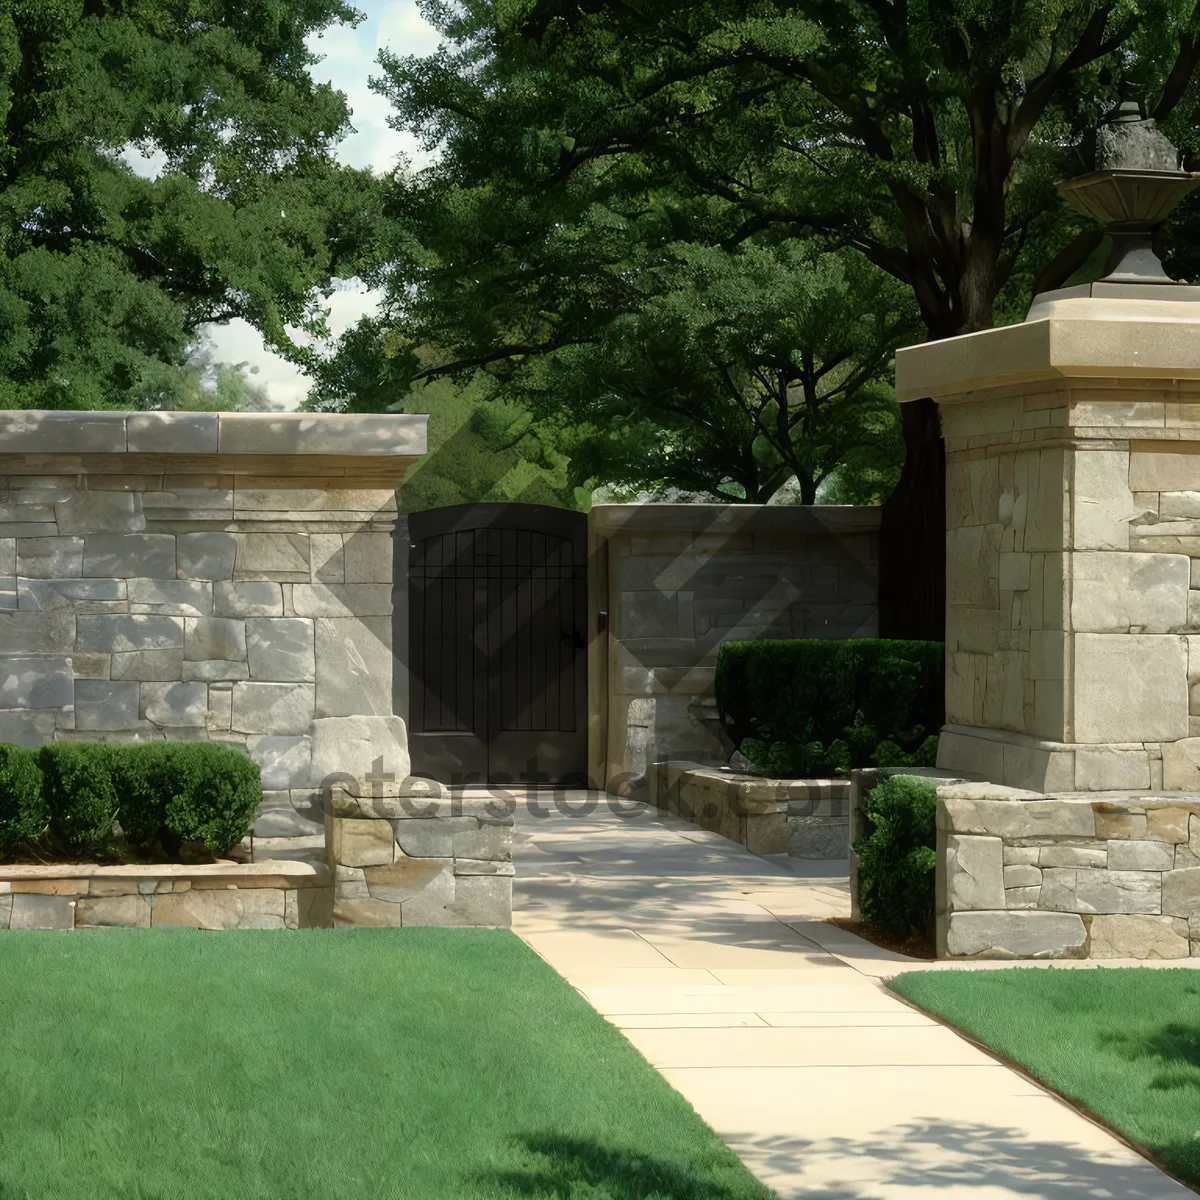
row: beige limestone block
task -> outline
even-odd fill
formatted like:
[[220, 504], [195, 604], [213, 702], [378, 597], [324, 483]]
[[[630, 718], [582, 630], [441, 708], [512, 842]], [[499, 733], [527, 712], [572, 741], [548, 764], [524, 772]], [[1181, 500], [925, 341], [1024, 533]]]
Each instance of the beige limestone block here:
[[1126, 550], [1129, 546], [1129, 522], [1141, 513], [1134, 499], [1129, 480], [1129, 452], [1123, 450], [1081, 451], [1073, 456], [1073, 543], [1077, 550]]
[[1162, 875], [1162, 911], [1164, 915], [1193, 919], [1200, 918], [1200, 867], [1172, 869]]
[[1145, 813], [1131, 811], [1127, 808], [1100, 802], [1092, 804], [1095, 822], [1095, 833], [1098, 838], [1107, 840], [1116, 839], [1131, 839], [1142, 840], [1146, 839], [1147, 821]]
[[939, 826], [956, 833], [990, 836], [1007, 839], [1042, 837], [1090, 837], [1095, 835], [1095, 818], [1091, 805], [1085, 801], [1035, 800], [996, 800], [953, 795], [939, 799]]
[[200, 890], [190, 888], [182, 892], [160, 893], [155, 895], [151, 915], [151, 926], [188, 927], [213, 930], [238, 928], [243, 918], [242, 892], [238, 889]]
[[1075, 787], [1082, 791], [1109, 791], [1150, 789], [1150, 764], [1145, 750], [1126, 751], [1107, 748], [1094, 748], [1078, 747], [1075, 752]]
[[1007, 910], [1037, 910], [1041, 889], [1040, 885], [1028, 885], [1026, 886], [1010, 887], [1005, 889], [1005, 906]]
[[400, 927], [402, 923], [402, 906], [372, 899], [348, 899], [334, 898], [332, 906], [332, 923], [336, 928], [349, 927]]
[[345, 583], [343, 539], [340, 534], [311, 534], [310, 539], [310, 562], [311, 578], [312, 582], [335, 583]]
[[1075, 672], [1074, 691], [1074, 733], [1076, 742], [1093, 743], [1147, 741], [1174, 741], [1188, 734], [1187, 666], [1187, 640], [1172, 634], [1073, 634]]
[[[1164, 808], [1147, 808], [1146, 814], [1147, 824], [1147, 837], [1157, 841], [1177, 844], [1188, 842], [1188, 829], [1189, 811], [1182, 808], [1166, 807]], [[1197, 823], [1197, 837], [1200, 842], [1200, 818], [1192, 817]]]
[[234, 535], [237, 541], [234, 580], [310, 581], [311, 576], [309, 539], [307, 535], [292, 533], [240, 533]]
[[1166, 633], [1179, 628], [1187, 622], [1187, 605], [1190, 575], [1190, 560], [1184, 556], [1117, 552], [1074, 553], [1070, 559], [1072, 575], [1071, 623], [1076, 632], [1119, 633]]
[[1021, 591], [1028, 590], [1030, 586], [1031, 556], [1028, 552], [1001, 552], [999, 556], [998, 569], [998, 585], [1001, 591]]
[[1129, 914], [1125, 915], [1097, 915], [1090, 919], [1089, 957], [1097, 959], [1168, 959], [1185, 958], [1190, 956], [1186, 922], [1177, 918], [1149, 915]]
[[128, 894], [105, 897], [83, 897], [76, 903], [75, 927], [128, 927], [149, 928], [151, 921], [151, 907], [149, 895]]
[[1163, 786], [1165, 790], [1195, 792], [1200, 790], [1200, 738], [1185, 737], [1172, 742], [1164, 742], [1162, 746], [1163, 770]]
[[[1006, 867], [1020, 865], [1031, 865], [1036, 866], [1039, 860], [1040, 848], [1036, 846], [1024, 847], [1005, 844], [1003, 848], [1003, 862]], [[1040, 873], [1038, 880], [1040, 883]]]
[[1058, 448], [1017, 454], [1014, 466], [1017, 501], [1026, 500], [1024, 543], [1013, 548], [1031, 551], [1056, 551], [1066, 548], [1067, 488], [1064, 451]]
[[357, 819], [326, 817], [326, 839], [331, 863], [358, 867], [389, 866], [394, 862], [394, 838], [391, 824], [386, 820]]
[[947, 527], [952, 528], [971, 525], [982, 525], [999, 521], [999, 488], [997, 459], [956, 460], [952, 458], [947, 463], [946, 483], [947, 501]]
[[1158, 495], [1157, 513], [1160, 517], [1167, 518], [1200, 519], [1200, 491], [1189, 491], [1185, 492], [1165, 492]]
[[998, 580], [999, 550], [1001, 526], [997, 525], [970, 526], [959, 529], [952, 529], [947, 532], [947, 600], [949, 604], [994, 609], [998, 602]]
[[391, 534], [365, 531], [345, 535], [345, 583], [389, 583], [393, 580], [392, 543]]
[[[1042, 881], [1041, 872], [1034, 864], [1010, 864], [1003, 867], [1003, 880], [1006, 891], [1010, 889], [1039, 886]], [[1037, 853], [1036, 847], [1033, 853]]]
[[76, 901], [69, 896], [34, 894], [12, 894], [11, 902], [10, 928], [14, 930], [22, 929], [45, 930], [64, 930], [73, 928]]
[[1170, 448], [1160, 448], [1157, 443], [1137, 442], [1131, 447], [1130, 464], [1130, 485], [1133, 491], [1185, 492], [1200, 489], [1200, 443], [1177, 443]]

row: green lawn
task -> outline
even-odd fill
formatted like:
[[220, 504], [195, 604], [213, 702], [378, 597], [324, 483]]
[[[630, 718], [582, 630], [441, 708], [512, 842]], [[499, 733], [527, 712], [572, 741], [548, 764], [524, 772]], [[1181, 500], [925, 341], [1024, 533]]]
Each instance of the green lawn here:
[[890, 988], [914, 1004], [949, 1021], [998, 1052], [1018, 1062], [1048, 1086], [1090, 1108], [1130, 1140], [1152, 1151], [1177, 1177], [1200, 1184], [1200, 971], [1184, 969], [1024, 969], [904, 973], [889, 982]]
[[0, 936], [0, 1198], [81, 1200], [335, 1200], [467, 1200], [474, 1197], [555, 1197], [562, 1200], [765, 1200], [770, 1195], [625, 1039], [508, 931], [415, 929], [220, 932], [116, 930], [67, 933], [6, 932]]

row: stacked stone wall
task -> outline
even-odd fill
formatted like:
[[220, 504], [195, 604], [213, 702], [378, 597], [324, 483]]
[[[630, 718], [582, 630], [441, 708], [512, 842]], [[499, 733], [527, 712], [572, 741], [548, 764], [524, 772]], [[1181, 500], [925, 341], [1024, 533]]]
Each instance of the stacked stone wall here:
[[1200, 956], [1200, 796], [1045, 795], [988, 784], [955, 784], [939, 788], [936, 903], [939, 957], [1027, 958], [1168, 959]]

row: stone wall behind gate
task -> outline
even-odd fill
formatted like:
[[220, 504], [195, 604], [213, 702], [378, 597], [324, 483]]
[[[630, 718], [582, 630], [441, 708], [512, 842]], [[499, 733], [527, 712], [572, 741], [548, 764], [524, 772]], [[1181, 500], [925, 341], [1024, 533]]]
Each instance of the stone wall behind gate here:
[[878, 507], [721, 504], [594, 505], [589, 515], [589, 619], [593, 633], [589, 658], [589, 773], [598, 785], [622, 793], [638, 788], [651, 763], [671, 758], [711, 764], [727, 762], [730, 753], [717, 729], [714, 678], [718, 647], [724, 639], [817, 637], [837, 639], [878, 636]]
[[384, 770], [402, 778], [409, 768], [403, 726], [392, 714], [391, 596], [394, 489], [424, 448], [424, 419], [250, 414], [7, 413], [0, 423], [0, 740], [35, 746], [51, 740], [199, 739], [242, 745], [261, 766], [266, 799], [255, 834], [266, 837], [322, 832], [316, 785], [332, 771], [368, 772], [372, 758], [382, 753]]

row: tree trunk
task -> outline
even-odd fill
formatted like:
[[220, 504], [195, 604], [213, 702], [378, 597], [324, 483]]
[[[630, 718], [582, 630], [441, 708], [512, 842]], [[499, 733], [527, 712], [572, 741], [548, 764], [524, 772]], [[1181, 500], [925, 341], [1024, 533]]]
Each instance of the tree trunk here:
[[926, 398], [901, 405], [906, 454], [899, 485], [882, 507], [879, 558], [879, 636], [886, 638], [904, 638], [943, 641], [945, 630], [945, 453], [935, 400]]

